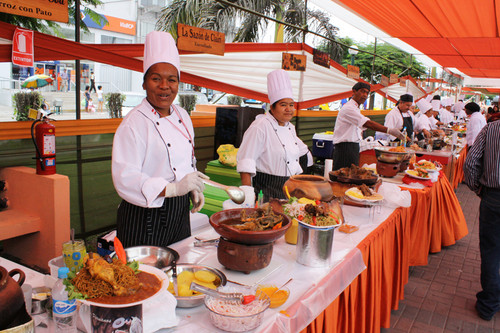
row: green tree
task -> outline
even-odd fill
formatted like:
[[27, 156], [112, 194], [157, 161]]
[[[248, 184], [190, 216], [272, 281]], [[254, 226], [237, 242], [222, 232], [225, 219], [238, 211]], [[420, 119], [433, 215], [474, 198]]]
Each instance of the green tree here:
[[[34, 18], [9, 14], [5, 13], [0, 13], [0, 21], [8, 23], [31, 30], [49, 34], [54, 34], [59, 37], [63, 37], [60, 31], [60, 25], [54, 21], [42, 20]], [[108, 23], [106, 19], [101, 15], [92, 10], [89, 6], [96, 7], [103, 3], [99, 0], [81, 0], [81, 4], [83, 7], [82, 13], [90, 18], [95, 22], [99, 24]], [[74, 25], [75, 9], [75, 0], [68, 0], [68, 6], [69, 24]], [[89, 30], [85, 23], [81, 20], [81, 29], [87, 33]]]
[[[170, 6], [164, 8], [157, 23], [157, 29], [170, 32], [173, 36], [177, 38], [177, 23], [218, 31], [226, 34], [226, 41], [243, 42], [254, 42], [260, 39], [260, 33], [264, 32], [269, 24], [268, 20], [241, 10], [237, 8], [223, 4], [213, 0], [174, 0]], [[306, 28], [335, 40], [338, 29], [330, 23], [327, 15], [320, 11], [307, 10], [307, 24], [304, 26], [305, 4], [303, 0], [232, 0], [234, 4], [299, 27]], [[275, 23], [275, 42], [302, 42], [301, 30]], [[338, 47], [336, 43], [331, 43], [330, 47], [333, 51]], [[236, 27], [236, 21], [241, 23]], [[332, 52], [342, 52], [337, 50]]]
[[[391, 74], [397, 74], [401, 76], [411, 75], [413, 78], [418, 79], [425, 76], [426, 68], [413, 57], [409, 54], [387, 43], [377, 43], [376, 54], [397, 63], [403, 65], [401, 66], [395, 65], [379, 57], [375, 57], [375, 64], [373, 72], [375, 76], [375, 83], [380, 83], [380, 74], [387, 76]], [[366, 51], [374, 53], [374, 44], [372, 43], [366, 46], [358, 46], [359, 52], [355, 57], [355, 65], [360, 68], [360, 76], [365, 80], [369, 82], [372, 71], [373, 55], [360, 51]], [[348, 52], [344, 52], [344, 54], [341, 65], [346, 66], [351, 63], [351, 58]], [[350, 40], [344, 40], [344, 42], [348, 42]]]

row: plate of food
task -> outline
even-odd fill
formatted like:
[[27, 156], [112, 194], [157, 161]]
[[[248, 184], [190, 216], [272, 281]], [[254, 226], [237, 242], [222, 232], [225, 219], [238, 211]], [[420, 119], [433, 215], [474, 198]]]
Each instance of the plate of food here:
[[414, 170], [406, 170], [405, 173], [409, 176], [417, 179], [426, 180], [430, 179], [430, 177], [427, 170], [425, 170], [421, 168], [418, 168]]
[[374, 191], [364, 184], [359, 186], [353, 187], [347, 190], [345, 194], [348, 198], [354, 201], [364, 203], [374, 203], [383, 200], [383, 196]]
[[371, 170], [359, 167], [355, 165], [351, 165], [351, 167], [347, 167], [334, 171], [329, 171], [329, 176], [331, 181], [337, 181], [343, 183], [347, 183], [359, 185], [363, 184], [370, 185], [374, 185], [378, 180], [378, 176]]
[[301, 224], [309, 228], [318, 229], [328, 229], [340, 226], [343, 223], [344, 219], [340, 203], [336, 200], [332, 200], [328, 202], [303, 198], [298, 199], [292, 196], [288, 201], [282, 205], [284, 213], [288, 216], [295, 219]]
[[415, 167], [423, 169], [427, 171], [428, 172], [438, 172], [442, 169], [440, 167], [433, 162], [425, 160], [421, 160], [414, 164]]

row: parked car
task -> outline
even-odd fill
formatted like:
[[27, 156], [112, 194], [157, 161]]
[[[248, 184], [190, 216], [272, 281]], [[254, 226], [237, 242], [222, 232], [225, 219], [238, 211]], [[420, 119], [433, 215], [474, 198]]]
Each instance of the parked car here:
[[266, 104], [264, 102], [253, 99], [245, 99], [242, 106], [258, 108], [260, 108], [264, 109]]

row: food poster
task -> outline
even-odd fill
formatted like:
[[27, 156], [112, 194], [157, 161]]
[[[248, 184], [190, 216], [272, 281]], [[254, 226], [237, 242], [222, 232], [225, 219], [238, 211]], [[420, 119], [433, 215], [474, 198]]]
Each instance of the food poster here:
[[119, 308], [109, 308], [91, 305], [91, 318], [92, 332], [97, 333], [143, 333], [143, 328], [142, 303], [134, 306]]

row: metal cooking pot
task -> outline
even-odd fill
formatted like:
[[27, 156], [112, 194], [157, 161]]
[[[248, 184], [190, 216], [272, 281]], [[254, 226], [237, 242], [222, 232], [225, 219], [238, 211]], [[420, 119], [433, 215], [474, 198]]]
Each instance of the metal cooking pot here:
[[389, 151], [387, 147], [379, 147], [374, 149], [377, 160], [381, 162], [393, 164], [398, 164], [402, 162], [402, 161], [411, 157], [411, 152], [393, 152]]
[[[9, 272], [3, 267], [0, 265], [0, 330], [5, 329], [14, 320], [16, 315], [21, 308], [24, 307], [24, 296], [21, 287], [25, 280], [25, 276], [24, 272], [18, 269], [14, 269]], [[14, 275], [19, 275], [19, 279], [17, 281], [13, 279]]]

